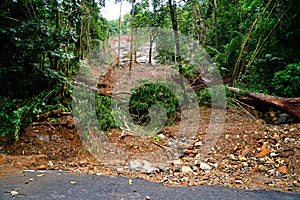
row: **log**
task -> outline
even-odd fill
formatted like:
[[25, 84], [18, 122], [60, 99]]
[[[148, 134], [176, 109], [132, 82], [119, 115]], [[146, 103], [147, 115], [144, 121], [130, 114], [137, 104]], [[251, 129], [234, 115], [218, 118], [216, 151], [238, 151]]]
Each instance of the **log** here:
[[42, 119], [47, 118], [52, 116], [61, 115], [65, 115], [63, 116], [67, 115], [71, 115], [73, 113], [69, 112], [66, 112], [62, 109], [56, 109], [58, 110], [53, 110], [49, 112], [41, 114], [39, 117], [39, 119]]
[[[260, 93], [254, 92], [250, 92], [238, 98], [242, 100], [249, 102], [254, 102], [254, 104], [262, 106], [263, 105], [267, 105], [276, 108], [285, 112], [298, 119], [300, 119], [300, 97], [289, 98], [285, 98], [277, 97]], [[241, 89], [232, 87], [227, 87], [229, 90], [235, 93], [239, 93], [243, 92]]]
[[106, 88], [99, 88], [83, 84], [83, 83], [75, 81], [74, 84], [75, 85], [84, 87], [89, 89], [94, 92], [96, 92], [100, 95], [102, 96], [106, 96], [110, 98], [119, 99], [125, 99], [123, 98], [118, 96], [118, 95], [125, 94], [129, 95], [133, 94], [129, 91], [118, 91], [114, 92], [110, 91], [107, 91]]
[[[233, 75], [229, 74], [223, 77], [222, 78], [221, 80], [217, 80], [209, 82], [196, 85], [192, 86], [192, 89], [195, 90], [202, 90], [208, 87], [220, 84], [224, 84], [228, 83], [232, 81], [232, 76]], [[195, 81], [196, 80], [192, 81], [195, 82]]]

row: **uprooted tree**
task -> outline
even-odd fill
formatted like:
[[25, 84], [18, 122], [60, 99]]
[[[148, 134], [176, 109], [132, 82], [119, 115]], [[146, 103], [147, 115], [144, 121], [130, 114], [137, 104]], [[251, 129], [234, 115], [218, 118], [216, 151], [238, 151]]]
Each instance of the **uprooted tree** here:
[[[277, 97], [265, 94], [254, 92], [249, 92], [239, 97], [239, 99], [248, 103], [254, 106], [258, 106], [263, 107], [261, 106], [267, 105], [276, 108], [285, 112], [293, 116], [298, 119], [300, 119], [300, 97], [289, 98], [285, 98]], [[232, 87], [228, 87], [229, 90], [235, 93], [239, 93], [243, 92], [241, 89]]]

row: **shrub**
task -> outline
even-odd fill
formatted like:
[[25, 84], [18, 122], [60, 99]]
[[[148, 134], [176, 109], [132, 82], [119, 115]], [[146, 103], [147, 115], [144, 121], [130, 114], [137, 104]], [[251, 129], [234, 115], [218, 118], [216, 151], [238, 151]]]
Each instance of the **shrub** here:
[[110, 128], [117, 128], [118, 126], [115, 121], [112, 114], [111, 99], [108, 97], [104, 96], [96, 95], [96, 114], [98, 121], [99, 124], [102, 130], [106, 131], [107, 130]]
[[19, 115], [19, 112], [15, 112], [18, 110], [16, 104], [16, 100], [12, 101], [11, 102], [8, 98], [0, 96], [0, 136], [2, 137], [6, 137], [9, 139], [18, 139], [18, 131], [19, 133], [21, 119], [21, 115]]
[[283, 70], [275, 73], [274, 77], [272, 81], [272, 85], [274, 89], [274, 93], [279, 96], [284, 97], [299, 97], [300, 95], [300, 64], [290, 64]]
[[[156, 105], [160, 105], [165, 111], [166, 117], [167, 115], [167, 120], [165, 125], [171, 125], [176, 117], [176, 111], [179, 106], [179, 100], [171, 90], [164, 86], [158, 83], [146, 83], [140, 87], [136, 88], [133, 93], [130, 99], [129, 107], [129, 111], [132, 117], [137, 124], [142, 125], [148, 125], [151, 118], [149, 114], [149, 110], [152, 106]], [[160, 107], [156, 107], [157, 110]]]

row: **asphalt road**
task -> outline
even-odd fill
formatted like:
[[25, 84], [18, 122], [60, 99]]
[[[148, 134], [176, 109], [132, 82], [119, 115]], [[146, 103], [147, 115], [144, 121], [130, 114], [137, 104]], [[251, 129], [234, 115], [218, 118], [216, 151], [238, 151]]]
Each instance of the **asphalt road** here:
[[[55, 199], [69, 199], [100, 200], [104, 199], [121, 200], [128, 200], [132, 199], [141, 200], [146, 199], [173, 200], [177, 199], [218, 200], [277, 200], [300, 200], [300, 194], [287, 193], [271, 191], [249, 191], [234, 189], [226, 187], [214, 186], [180, 187], [169, 187], [156, 183], [149, 182], [141, 179], [132, 179], [124, 177], [110, 177], [93, 175], [79, 174], [81, 175], [64, 172], [54, 171], [49, 171], [29, 172], [27, 171], [23, 173], [16, 173], [0, 179], [0, 199], [36, 199], [40, 200]], [[21, 194], [15, 195], [13, 198], [10, 191], [17, 191]]]

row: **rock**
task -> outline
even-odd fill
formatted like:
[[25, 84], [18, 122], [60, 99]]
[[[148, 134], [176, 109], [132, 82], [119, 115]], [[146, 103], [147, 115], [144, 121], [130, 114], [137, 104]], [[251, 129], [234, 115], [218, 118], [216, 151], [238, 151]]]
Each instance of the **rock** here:
[[136, 171], [140, 171], [140, 169], [142, 165], [139, 161], [135, 160], [134, 161], [130, 161], [129, 166], [130, 164], [130, 169]]
[[288, 168], [285, 166], [280, 166], [277, 168], [278, 172], [280, 172], [282, 174], [288, 174]]
[[270, 154], [271, 157], [275, 157], [279, 155], [280, 154], [277, 154], [273, 152], [271, 153]]
[[267, 171], [267, 167], [266, 167], [263, 165], [259, 165], [258, 168], [260, 171]]
[[159, 168], [153, 167], [151, 163], [145, 160], [143, 162], [144, 164], [141, 169], [141, 170], [143, 173], [150, 174], [155, 172], [159, 172], [161, 170], [157, 169]]
[[49, 161], [48, 164], [49, 167], [53, 167], [54, 165], [52, 161]]
[[238, 159], [241, 161], [246, 161], [247, 160], [244, 156], [240, 155], [239, 154]]
[[182, 166], [182, 170], [181, 168], [182, 172], [183, 173], [192, 173], [193, 171], [190, 167], [186, 166]]
[[268, 170], [269, 175], [271, 175], [275, 174], [275, 169], [270, 169], [272, 170]]
[[241, 153], [242, 156], [247, 157], [245, 156], [249, 155], [250, 152], [248, 148], [246, 147]]
[[41, 135], [39, 134], [35, 136], [39, 139], [39, 140], [49, 142], [50, 140], [49, 135]]
[[205, 170], [203, 171], [210, 170], [212, 169], [210, 165], [206, 163], [202, 162], [200, 164], [200, 169]]
[[272, 178], [266, 176], [258, 173], [257, 173], [252, 176], [253, 178], [254, 179], [255, 179], [259, 182], [266, 184], [272, 183], [273, 182]]
[[233, 154], [230, 154], [226, 156], [231, 160], [236, 161], [238, 161], [238, 157], [237, 159]]
[[196, 171], [197, 173], [198, 169], [196, 166], [192, 166], [194, 167], [192, 168], [195, 173]]
[[124, 169], [122, 168], [118, 168], [116, 169], [117, 173], [123, 173], [124, 171]]
[[158, 164], [157, 167], [161, 172], [167, 172], [168, 171], [166, 167], [162, 164]]
[[240, 184], [244, 184], [242, 180], [235, 180], [235, 183]]
[[194, 145], [196, 148], [199, 147], [203, 145], [202, 141], [199, 141], [194, 144]]
[[166, 136], [162, 134], [159, 134], [158, 137], [162, 139], [166, 139]]
[[172, 163], [174, 166], [177, 166], [182, 164], [182, 161], [180, 160], [173, 160]]
[[258, 162], [262, 163], [266, 163], [266, 159], [264, 158], [260, 158], [259, 157]]
[[130, 161], [130, 167], [128, 167], [132, 170], [136, 171], [140, 171], [144, 173], [149, 174], [156, 172], [157, 172], [161, 171], [156, 167], [153, 167], [151, 163], [145, 160], [141, 161], [133, 160], [135, 161]]
[[246, 162], [242, 162], [242, 166], [244, 167], [248, 167], [248, 163]]
[[2, 154], [0, 154], [0, 165], [2, 165], [8, 163], [9, 160], [6, 155]]
[[213, 165], [216, 170], [219, 166], [219, 164], [218, 163], [214, 163]]
[[278, 119], [273, 123], [277, 124], [281, 124], [286, 123], [289, 117], [289, 115], [285, 113], [280, 114], [278, 115]]

